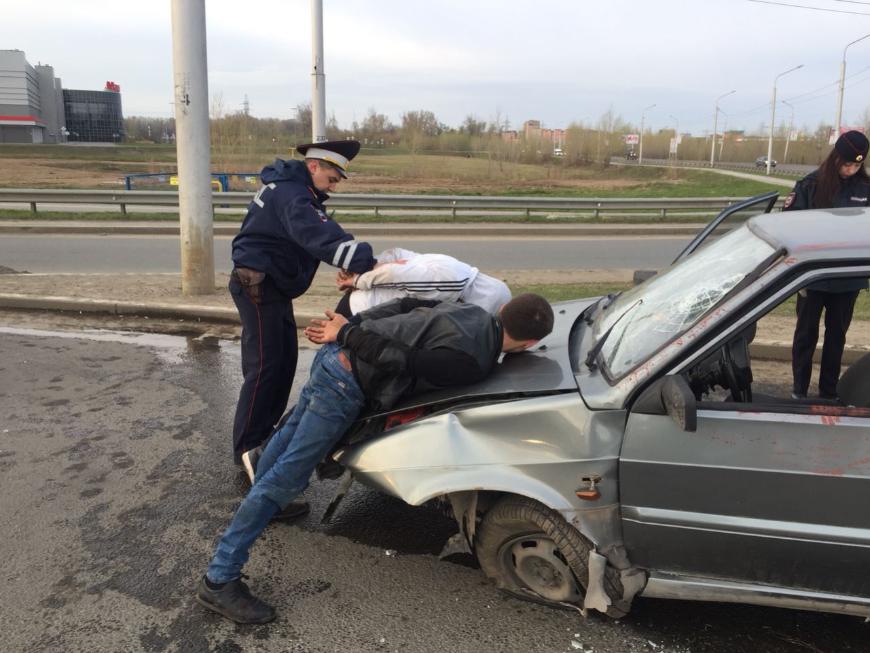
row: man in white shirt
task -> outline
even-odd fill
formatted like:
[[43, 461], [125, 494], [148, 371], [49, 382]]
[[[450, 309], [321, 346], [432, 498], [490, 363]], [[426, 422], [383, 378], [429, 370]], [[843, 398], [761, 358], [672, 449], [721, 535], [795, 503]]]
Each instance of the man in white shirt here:
[[444, 254], [423, 254], [397, 247], [385, 251], [377, 256], [378, 264], [373, 270], [360, 274], [338, 272], [337, 283], [339, 289], [351, 291], [342, 299], [337, 309], [341, 313], [355, 314], [393, 299], [410, 296], [420, 299], [444, 301], [460, 301], [477, 305], [493, 315], [511, 299], [511, 293], [507, 285], [500, 280], [480, 272], [477, 268]]

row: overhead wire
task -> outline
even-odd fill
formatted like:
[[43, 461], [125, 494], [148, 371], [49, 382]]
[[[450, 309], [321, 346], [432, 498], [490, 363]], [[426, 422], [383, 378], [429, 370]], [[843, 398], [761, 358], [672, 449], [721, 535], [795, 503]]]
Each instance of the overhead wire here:
[[794, 4], [772, 0], [747, 0], [747, 1], [756, 3], [798, 8], [806, 9], [825, 12], [858, 15], [863, 15], [870, 16], [870, 13], [835, 9], [801, 5]]

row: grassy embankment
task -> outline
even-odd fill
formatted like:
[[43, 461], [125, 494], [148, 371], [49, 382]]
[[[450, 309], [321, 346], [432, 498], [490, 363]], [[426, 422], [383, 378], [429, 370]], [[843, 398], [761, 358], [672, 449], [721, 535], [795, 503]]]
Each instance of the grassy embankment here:
[[[536, 165], [457, 156], [389, 153], [374, 150], [364, 152], [352, 165], [352, 178], [342, 184], [340, 191], [349, 193], [440, 194], [593, 198], [747, 197], [776, 188], [764, 182], [741, 179], [700, 170], [623, 166], [564, 166], [560, 160]], [[50, 160], [52, 167], [91, 172], [91, 188], [121, 188], [124, 175], [143, 172], [175, 172], [175, 150], [170, 146], [144, 145], [108, 147], [29, 146], [3, 145], [0, 149], [0, 159], [20, 159], [19, 172], [5, 184], [21, 187], [52, 187], [51, 180], [35, 175], [28, 179], [27, 160]], [[613, 216], [601, 217], [549, 214], [526, 216], [483, 217], [461, 216], [462, 221], [551, 222], [555, 220], [570, 222], [613, 222], [645, 220], [637, 217]], [[378, 216], [339, 213], [335, 218], [355, 221], [455, 221], [449, 216]], [[2, 210], [0, 218], [69, 219], [69, 213], [40, 211], [34, 216], [31, 212]], [[214, 154], [228, 163], [219, 166], [222, 171], [250, 172], [260, 167], [238, 157]], [[128, 214], [128, 219], [177, 220], [177, 213], [135, 213]], [[117, 219], [118, 212], [76, 213], [76, 219], [87, 220]], [[699, 215], [668, 215], [668, 222], [697, 222]], [[216, 221], [239, 221], [239, 214], [217, 214]], [[147, 186], [142, 183], [135, 188], [168, 189], [172, 186]], [[655, 222], [659, 212], [650, 212], [648, 219]], [[269, 161], [274, 156], [263, 152], [262, 161]]]

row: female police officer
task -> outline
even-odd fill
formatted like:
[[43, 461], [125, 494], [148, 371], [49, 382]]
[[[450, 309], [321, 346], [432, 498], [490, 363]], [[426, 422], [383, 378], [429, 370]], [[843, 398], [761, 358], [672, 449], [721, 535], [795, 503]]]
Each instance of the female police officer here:
[[[819, 397], [832, 399], [837, 397], [837, 386], [847, 331], [851, 321], [854, 307], [859, 291], [868, 287], [867, 279], [832, 279], [815, 283], [800, 292], [797, 299], [797, 321], [794, 334], [792, 356], [794, 399], [807, 397], [812, 369], [812, 361], [818, 340], [821, 312], [825, 310], [825, 333], [819, 377]], [[857, 206], [866, 207], [870, 198], [870, 180], [864, 167], [870, 143], [864, 135], [856, 131], [850, 131], [842, 134], [835, 143], [834, 148], [818, 168], [797, 183], [785, 201], [784, 210], [795, 210]]]

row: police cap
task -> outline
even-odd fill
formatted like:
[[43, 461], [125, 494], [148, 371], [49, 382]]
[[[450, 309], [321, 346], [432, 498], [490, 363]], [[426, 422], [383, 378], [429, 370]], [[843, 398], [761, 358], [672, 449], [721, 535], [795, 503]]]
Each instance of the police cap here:
[[343, 140], [341, 141], [329, 141], [299, 145], [296, 150], [306, 158], [322, 160], [328, 162], [338, 170], [342, 177], [347, 178], [347, 165], [358, 153], [361, 147], [360, 142], [355, 140]]

